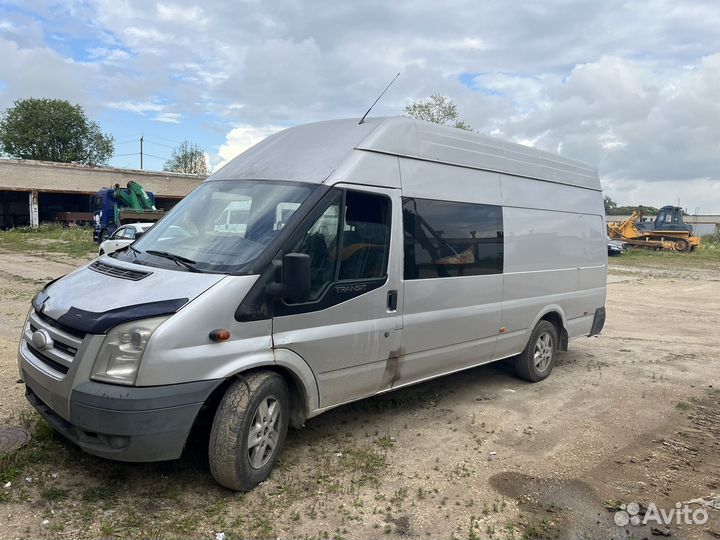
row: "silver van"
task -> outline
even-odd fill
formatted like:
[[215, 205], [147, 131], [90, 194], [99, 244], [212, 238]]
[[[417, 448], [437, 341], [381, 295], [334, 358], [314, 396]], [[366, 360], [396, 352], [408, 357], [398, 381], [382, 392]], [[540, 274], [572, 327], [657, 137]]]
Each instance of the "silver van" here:
[[[268, 476], [284, 443], [288, 426], [301, 427], [305, 420], [342, 404], [493, 361], [511, 358], [520, 377], [536, 383], [550, 375], [558, 352], [574, 339], [599, 333], [605, 320], [607, 254], [603, 199], [597, 171], [585, 164], [531, 148], [472, 133], [405, 118], [328, 121], [290, 128], [267, 138], [214, 173], [135, 243], [48, 284], [33, 300], [19, 346], [19, 366], [29, 401], [56, 430], [91, 454], [122, 461], [158, 461], [178, 458], [195, 423], [212, 423], [208, 447], [210, 468], [218, 483], [235, 490], [250, 490]], [[225, 211], [238, 207], [232, 227], [218, 227]]]

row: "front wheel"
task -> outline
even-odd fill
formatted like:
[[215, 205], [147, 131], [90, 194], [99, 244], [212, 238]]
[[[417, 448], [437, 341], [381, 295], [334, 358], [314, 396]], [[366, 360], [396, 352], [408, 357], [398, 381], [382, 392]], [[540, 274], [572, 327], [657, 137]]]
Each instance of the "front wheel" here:
[[213, 422], [209, 442], [209, 462], [212, 475], [218, 483], [232, 490], [249, 491], [268, 477], [284, 443], [288, 427], [290, 398], [286, 382], [279, 374], [269, 371], [258, 371], [247, 375], [235, 381], [229, 386], [220, 403]]
[[535, 327], [524, 350], [515, 360], [515, 368], [518, 376], [531, 382], [538, 382], [548, 377], [554, 366], [557, 349], [558, 339], [557, 330], [554, 324], [542, 319]]

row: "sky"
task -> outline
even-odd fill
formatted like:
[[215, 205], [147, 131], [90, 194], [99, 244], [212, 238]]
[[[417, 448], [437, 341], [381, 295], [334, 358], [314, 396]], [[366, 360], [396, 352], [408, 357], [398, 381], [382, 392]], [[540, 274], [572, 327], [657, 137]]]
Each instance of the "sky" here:
[[720, 8], [718, 0], [480, 0], [396, 0], [332, 1], [264, 0], [215, 1], [87, 0], [0, 2], [0, 111], [12, 106], [15, 100], [32, 97], [61, 98], [81, 105], [116, 141], [112, 166], [139, 168], [139, 136], [144, 135], [144, 168], [160, 170], [177, 142], [188, 139], [204, 148], [214, 169], [276, 131], [296, 124], [326, 119], [361, 116], [386, 84], [400, 71], [398, 80], [373, 110], [374, 115], [401, 115], [406, 104], [439, 91], [455, 101], [462, 118], [478, 132], [560, 153], [598, 166], [605, 193], [621, 204], [659, 206], [678, 203], [692, 213], [720, 213]]

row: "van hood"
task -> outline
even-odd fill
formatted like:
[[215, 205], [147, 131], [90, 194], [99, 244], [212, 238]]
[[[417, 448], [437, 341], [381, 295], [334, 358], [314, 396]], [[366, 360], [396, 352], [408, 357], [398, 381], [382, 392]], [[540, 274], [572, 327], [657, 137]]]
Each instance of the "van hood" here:
[[120, 323], [138, 319], [174, 313], [223, 279], [224, 275], [185, 272], [128, 263], [104, 256], [47, 285], [33, 300], [35, 310], [53, 319], [67, 329], [85, 333], [103, 333]]

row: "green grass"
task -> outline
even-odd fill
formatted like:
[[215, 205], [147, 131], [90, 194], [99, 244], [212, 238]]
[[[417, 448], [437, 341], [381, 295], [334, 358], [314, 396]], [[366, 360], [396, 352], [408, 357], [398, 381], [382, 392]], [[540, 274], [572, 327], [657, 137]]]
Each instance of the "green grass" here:
[[624, 252], [622, 255], [610, 258], [610, 264], [615, 263], [621, 265], [636, 263], [641, 264], [646, 263], [651, 265], [674, 266], [714, 266], [720, 263], [720, 242], [715, 242], [711, 240], [706, 241], [706, 236], [697, 250], [689, 253], [684, 253], [665, 251], [656, 251], [639, 248], [631, 248]]
[[72, 257], [84, 257], [91, 256], [97, 253], [97, 245], [92, 239], [92, 228], [66, 227], [56, 224], [42, 224], [39, 228], [21, 227], [0, 232], [0, 249], [26, 252], [39, 255], [60, 254]]
[[[30, 427], [33, 436], [26, 446], [8, 454], [0, 455], [0, 484], [14, 481], [19, 478], [34, 466], [39, 465], [55, 464], [55, 466], [62, 466], [67, 455], [65, 449], [53, 440], [54, 435], [51, 427], [43, 420], [36, 416], [34, 420], [34, 427]], [[49, 498], [59, 498], [62, 494], [48, 492]]]
[[691, 404], [685, 401], [680, 400], [676, 405], [677, 410], [686, 411], [692, 408]]
[[381, 471], [386, 467], [386, 460], [384, 456], [369, 448], [348, 448], [343, 453], [341, 464], [346, 470], [354, 472], [358, 477], [353, 481], [358, 485], [363, 485], [367, 483], [374, 485], [378, 484]]
[[69, 497], [70, 491], [69, 489], [61, 488], [52, 486], [44, 489], [41, 493], [42, 498], [48, 501], [59, 501], [67, 499]]

